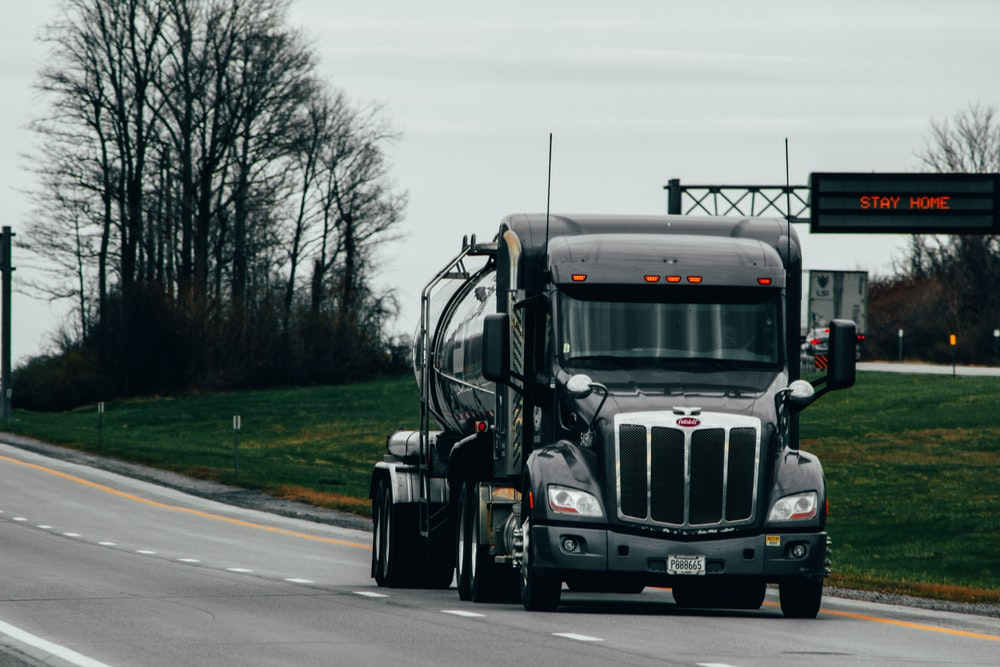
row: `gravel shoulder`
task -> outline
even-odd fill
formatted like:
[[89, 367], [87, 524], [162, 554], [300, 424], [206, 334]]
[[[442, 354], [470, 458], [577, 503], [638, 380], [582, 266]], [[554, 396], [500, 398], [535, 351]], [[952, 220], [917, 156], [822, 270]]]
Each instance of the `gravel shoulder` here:
[[[361, 530], [370, 532], [372, 528], [371, 519], [349, 513], [317, 507], [309, 504], [277, 498], [259, 491], [230, 486], [215, 482], [190, 478], [179, 474], [50, 444], [16, 434], [0, 433], [0, 442], [47, 456], [105, 470], [227, 504], [320, 523]], [[911, 607], [980, 615], [1000, 618], [1000, 605], [963, 603], [901, 595], [826, 587], [825, 594], [830, 596]]]

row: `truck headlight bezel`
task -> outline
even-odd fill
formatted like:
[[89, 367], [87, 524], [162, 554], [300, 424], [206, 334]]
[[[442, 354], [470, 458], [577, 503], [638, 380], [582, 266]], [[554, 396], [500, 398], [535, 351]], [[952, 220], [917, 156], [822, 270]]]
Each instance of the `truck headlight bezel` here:
[[604, 518], [605, 514], [599, 499], [594, 495], [588, 492], [559, 485], [548, 485], [547, 491], [548, 506], [551, 511], [558, 514], [591, 518]]
[[784, 496], [773, 503], [769, 512], [768, 523], [779, 523], [814, 520], [820, 515], [820, 504], [819, 495], [815, 490]]

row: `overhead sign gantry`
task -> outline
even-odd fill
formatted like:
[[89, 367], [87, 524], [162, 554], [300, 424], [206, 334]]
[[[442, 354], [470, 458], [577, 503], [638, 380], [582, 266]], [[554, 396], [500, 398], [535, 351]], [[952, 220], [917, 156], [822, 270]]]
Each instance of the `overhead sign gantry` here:
[[671, 179], [664, 189], [668, 190], [668, 214], [768, 216], [773, 215], [794, 222], [810, 223], [810, 230], [815, 233], [978, 234], [1000, 234], [1000, 174], [906, 173], [813, 172], [808, 185], [681, 185], [680, 179]]

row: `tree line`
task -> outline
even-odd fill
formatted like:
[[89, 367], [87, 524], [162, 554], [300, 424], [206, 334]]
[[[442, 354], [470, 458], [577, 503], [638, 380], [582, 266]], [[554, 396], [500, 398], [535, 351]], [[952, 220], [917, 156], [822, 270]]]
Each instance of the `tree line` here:
[[[300, 33], [288, 25], [288, 0], [63, 0], [61, 16], [43, 34], [51, 52], [36, 81], [47, 111], [33, 125], [41, 141], [33, 162], [38, 175], [37, 210], [27, 232], [27, 248], [45, 261], [49, 276], [32, 287], [74, 302], [73, 317], [60, 333], [58, 354], [34, 359], [15, 375], [15, 403], [53, 408], [110, 397], [204, 388], [238, 388], [287, 383], [352, 381], [385, 370], [391, 359], [385, 325], [398, 309], [391, 295], [372, 288], [372, 266], [379, 246], [395, 238], [394, 226], [402, 219], [407, 197], [392, 184], [386, 151], [398, 137], [378, 105], [357, 105], [317, 77], [317, 57]], [[78, 395], [45, 398], [56, 387]]]
[[[998, 346], [1000, 341], [993, 333], [1000, 328], [1000, 245], [996, 235], [917, 235], [910, 237], [905, 256], [897, 264], [894, 275], [879, 277], [869, 282], [869, 334], [866, 344], [866, 358], [896, 360], [900, 355], [899, 329], [904, 331], [902, 355], [904, 359], [944, 363], [995, 365], [999, 363]], [[917, 154], [922, 170], [940, 173], [1000, 173], [1000, 118], [996, 107], [976, 102], [951, 118], [932, 122], [929, 137]], [[957, 336], [954, 348], [950, 344], [950, 334]]]

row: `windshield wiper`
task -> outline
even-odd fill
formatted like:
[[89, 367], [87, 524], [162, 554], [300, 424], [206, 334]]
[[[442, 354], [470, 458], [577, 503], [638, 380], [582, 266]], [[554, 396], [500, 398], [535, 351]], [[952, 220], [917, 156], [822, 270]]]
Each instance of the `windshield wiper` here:
[[636, 368], [635, 359], [610, 355], [580, 355], [571, 357], [564, 358], [564, 365], [569, 366], [579, 366], [592, 368], [614, 366], [622, 368]]
[[706, 357], [698, 357], [680, 358], [674, 357], [657, 360], [660, 367], [675, 368], [708, 368], [722, 370], [757, 370], [774, 368], [774, 363], [753, 360]]

